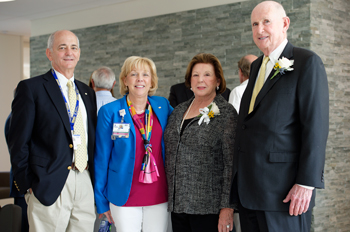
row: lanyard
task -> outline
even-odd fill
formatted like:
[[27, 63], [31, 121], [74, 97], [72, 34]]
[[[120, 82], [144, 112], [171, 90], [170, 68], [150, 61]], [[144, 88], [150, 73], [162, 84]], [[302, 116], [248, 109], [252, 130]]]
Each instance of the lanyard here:
[[77, 89], [78, 88], [75, 88], [76, 94], [76, 104], [73, 116], [71, 116], [70, 108], [68, 103], [63, 93], [63, 91], [59, 81], [56, 74], [54, 70], [52, 70], [52, 73], [60, 89], [66, 106], [70, 122], [70, 125], [72, 133], [73, 133], [74, 129], [74, 126], [76, 118], [78, 113], [79, 105], [79, 93]]

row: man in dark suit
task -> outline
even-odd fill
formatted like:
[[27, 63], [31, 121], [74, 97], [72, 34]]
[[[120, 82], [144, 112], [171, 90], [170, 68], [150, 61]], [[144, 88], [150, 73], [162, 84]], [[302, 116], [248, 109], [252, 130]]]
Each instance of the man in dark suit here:
[[9, 147], [14, 177], [14, 183], [19, 192], [26, 193], [25, 197], [28, 205], [28, 218], [30, 231], [92, 231], [95, 219], [94, 200], [92, 183], [94, 171], [93, 158], [96, 121], [96, 99], [94, 91], [86, 85], [74, 78], [74, 70], [80, 56], [79, 40], [73, 32], [63, 30], [53, 33], [49, 38], [46, 54], [53, 68], [45, 74], [22, 81], [18, 85], [12, 105], [12, 113], [9, 134]]
[[[14, 199], [14, 204], [20, 206], [22, 210], [22, 215], [21, 213], [22, 218], [21, 223], [21, 231], [24, 232], [28, 232], [29, 230], [28, 220], [27, 215], [27, 205], [24, 198], [24, 195], [18, 191], [13, 182], [13, 174], [12, 169], [11, 167], [10, 174], [10, 197], [13, 197]], [[6, 120], [4, 129], [6, 142], [8, 145], [8, 135], [10, 124], [10, 122], [11, 112]]]
[[257, 5], [251, 13], [251, 22], [254, 42], [264, 54], [252, 63], [249, 82], [242, 99], [238, 120], [234, 159], [233, 176], [233, 183], [231, 191], [231, 200], [238, 203], [242, 228], [242, 232], [253, 231], [310, 231], [312, 209], [315, 203], [315, 188], [324, 188], [324, 180], [323, 176], [324, 168], [326, 143], [328, 135], [329, 119], [329, 105], [327, 76], [322, 62], [319, 56], [308, 50], [295, 47], [287, 41], [287, 32], [290, 22], [283, 8], [279, 3], [272, 1], [266, 1]]
[[[177, 84], [176, 84], [172, 86], [171, 85], [169, 97], [168, 99], [170, 103], [170, 105], [174, 108], [179, 104], [188, 100], [192, 97], [194, 96], [194, 94], [190, 88], [186, 87], [185, 82]], [[221, 95], [228, 101], [230, 93], [230, 89], [226, 88], [226, 89]]]

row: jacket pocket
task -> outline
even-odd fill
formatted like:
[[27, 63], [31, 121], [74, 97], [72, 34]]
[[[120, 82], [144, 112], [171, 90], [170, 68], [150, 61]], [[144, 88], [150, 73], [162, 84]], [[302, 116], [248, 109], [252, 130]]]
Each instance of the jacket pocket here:
[[278, 163], [285, 162], [297, 162], [299, 157], [298, 154], [300, 153], [296, 153], [280, 152], [271, 152], [269, 155], [269, 161], [272, 162]]

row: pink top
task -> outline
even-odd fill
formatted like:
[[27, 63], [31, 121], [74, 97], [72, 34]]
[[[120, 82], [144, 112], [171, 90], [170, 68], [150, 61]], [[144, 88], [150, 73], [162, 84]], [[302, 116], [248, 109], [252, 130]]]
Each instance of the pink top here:
[[[160, 177], [159, 176], [157, 181], [150, 184], [147, 184], [139, 182], [139, 177], [142, 163], [145, 152], [145, 150], [142, 137], [138, 129], [134, 123], [136, 135], [136, 145], [135, 164], [134, 168], [132, 184], [128, 200], [124, 206], [147, 206], [159, 204], [167, 202], [168, 195], [167, 192], [167, 187], [166, 176], [164, 168], [164, 164], [162, 154], [162, 129], [158, 119], [154, 113], [153, 121], [153, 125], [151, 138], [150, 142], [152, 146], [152, 153], [156, 161]], [[146, 114], [138, 114], [139, 117], [144, 118]]]

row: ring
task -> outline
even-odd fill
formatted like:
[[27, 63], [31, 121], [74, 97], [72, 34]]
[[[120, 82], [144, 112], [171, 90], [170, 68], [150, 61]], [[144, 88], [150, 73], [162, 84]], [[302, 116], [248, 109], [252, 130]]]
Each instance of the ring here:
[[225, 227], [230, 228], [230, 224], [229, 224]]

